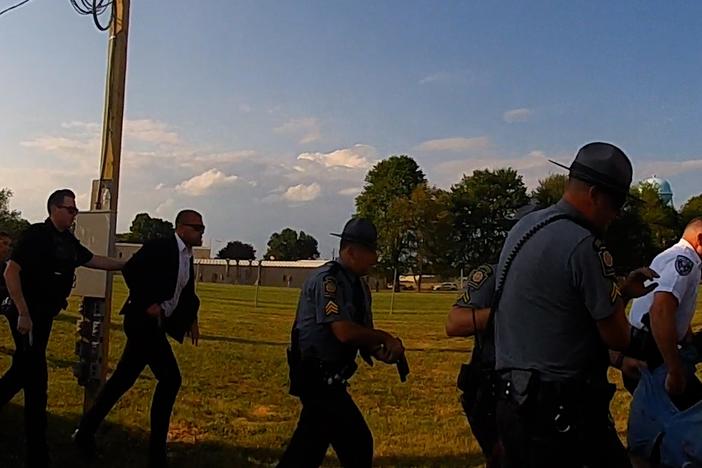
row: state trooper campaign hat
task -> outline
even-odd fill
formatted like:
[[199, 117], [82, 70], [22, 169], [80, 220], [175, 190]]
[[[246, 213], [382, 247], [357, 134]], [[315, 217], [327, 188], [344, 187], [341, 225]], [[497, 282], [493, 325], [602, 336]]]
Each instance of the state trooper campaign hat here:
[[351, 218], [345, 225], [341, 234], [336, 233], [332, 233], [329, 235], [339, 237], [343, 240], [365, 246], [373, 250], [377, 250], [377, 229], [371, 221], [363, 218]]
[[569, 167], [552, 160], [548, 161], [569, 170], [570, 177], [583, 181], [607, 191], [621, 198], [622, 202], [628, 197], [633, 174], [632, 163], [622, 150], [612, 144], [600, 142], [593, 142], [582, 147], [578, 152], [575, 159]]

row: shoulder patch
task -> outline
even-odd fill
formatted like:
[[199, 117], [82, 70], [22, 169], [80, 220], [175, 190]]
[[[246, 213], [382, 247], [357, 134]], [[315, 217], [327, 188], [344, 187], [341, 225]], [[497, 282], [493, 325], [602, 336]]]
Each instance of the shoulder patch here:
[[329, 298], [336, 298], [337, 286], [336, 279], [332, 276], [328, 276], [324, 278], [323, 285], [323, 291], [324, 297]]
[[683, 255], [678, 255], [675, 261], [675, 268], [678, 274], [682, 276], [686, 276], [690, 274], [694, 267], [694, 263], [690, 259]]
[[599, 239], [595, 239], [593, 243], [593, 249], [597, 252], [601, 265], [603, 276], [612, 278], [615, 277], [614, 259], [604, 243], [604, 242]]
[[481, 265], [472, 271], [468, 276], [467, 285], [477, 290], [482, 286], [489, 277], [493, 275], [493, 269], [488, 265]]

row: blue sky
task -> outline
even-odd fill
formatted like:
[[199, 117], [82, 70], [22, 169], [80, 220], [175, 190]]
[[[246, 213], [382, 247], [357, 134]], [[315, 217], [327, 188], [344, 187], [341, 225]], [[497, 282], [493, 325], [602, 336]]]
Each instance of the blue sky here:
[[[183, 206], [203, 210], [208, 228], [205, 238], [219, 248], [224, 240], [238, 239], [254, 243], [261, 255], [270, 233], [290, 225], [318, 238], [323, 256], [329, 256], [335, 242], [326, 233], [335, 232], [354, 211], [353, 200], [370, 165], [391, 154], [402, 153], [415, 157], [432, 183], [446, 188], [476, 168], [512, 166], [521, 171], [530, 186], [552, 171], [546, 157], [568, 162], [581, 144], [600, 139], [620, 145], [633, 160], [637, 179], [656, 173], [671, 180], [677, 205], [701, 191], [702, 161], [702, 59], [700, 55], [702, 4], [695, 2], [543, 2], [409, 2], [281, 2], [217, 0], [200, 1], [132, 1], [124, 154], [119, 226], [122, 231], [140, 210], [170, 219]], [[79, 205], [87, 207], [90, 179], [97, 177], [106, 59], [106, 34], [96, 30], [89, 18], [76, 15], [67, 0], [36, 0], [0, 18], [0, 139], [0, 184], [15, 191], [14, 206], [34, 221], [42, 217], [46, 195], [57, 186], [70, 186], [79, 193]]]

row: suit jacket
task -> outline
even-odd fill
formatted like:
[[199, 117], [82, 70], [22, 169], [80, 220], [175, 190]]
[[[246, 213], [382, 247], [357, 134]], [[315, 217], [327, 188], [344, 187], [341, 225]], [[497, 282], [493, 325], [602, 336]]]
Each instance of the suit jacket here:
[[[177, 242], [174, 235], [166, 238], [155, 239], [147, 242], [135, 253], [125, 265], [122, 272], [129, 289], [129, 296], [121, 311], [121, 314], [144, 314], [147, 308], [153, 304], [160, 304], [172, 298], [175, 292], [179, 266], [179, 254]], [[177, 305], [171, 316], [163, 319], [165, 331], [175, 339], [182, 343], [186, 332], [190, 330], [197, 317], [200, 302], [195, 292], [195, 276], [192, 258], [190, 264], [190, 277], [187, 285], [183, 288]]]

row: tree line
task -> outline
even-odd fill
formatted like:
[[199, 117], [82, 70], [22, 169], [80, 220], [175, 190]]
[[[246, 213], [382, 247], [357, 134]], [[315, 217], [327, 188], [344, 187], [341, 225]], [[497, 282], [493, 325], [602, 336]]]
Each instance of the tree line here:
[[[364, 188], [356, 199], [356, 214], [372, 220], [378, 228], [380, 252], [379, 269], [389, 281], [395, 272], [414, 275], [433, 274], [443, 277], [456, 277], [461, 270], [467, 271], [483, 263], [496, 263], [509, 228], [508, 217], [531, 200], [544, 208], [560, 200], [567, 181], [567, 174], [554, 174], [540, 180], [534, 190], [528, 191], [521, 175], [511, 168], [474, 171], [446, 190], [431, 185], [415, 160], [406, 155], [397, 155], [378, 162], [366, 175]], [[609, 228], [605, 240], [614, 258], [619, 273], [623, 274], [639, 266], [648, 265], [656, 254], [677, 242], [685, 225], [693, 218], [702, 216], [702, 195], [693, 196], [678, 210], [663, 201], [656, 186], [643, 182], [632, 186], [631, 193], [641, 201], [627, 202], [620, 217]]]

